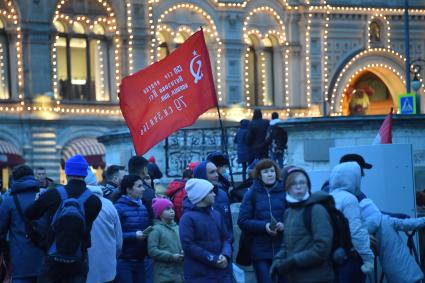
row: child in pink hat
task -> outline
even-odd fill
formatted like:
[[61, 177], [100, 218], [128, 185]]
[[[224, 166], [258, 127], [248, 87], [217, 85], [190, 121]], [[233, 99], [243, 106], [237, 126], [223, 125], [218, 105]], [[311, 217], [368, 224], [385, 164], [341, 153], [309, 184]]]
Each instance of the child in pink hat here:
[[149, 255], [154, 261], [154, 282], [171, 282], [182, 283], [184, 282], [183, 273], [183, 256], [178, 227], [174, 220], [175, 215], [173, 203], [169, 199], [163, 198], [155, 198], [152, 203], [152, 207], [154, 216], [157, 220], [155, 223], [153, 230], [149, 235], [148, 242], [148, 251]]

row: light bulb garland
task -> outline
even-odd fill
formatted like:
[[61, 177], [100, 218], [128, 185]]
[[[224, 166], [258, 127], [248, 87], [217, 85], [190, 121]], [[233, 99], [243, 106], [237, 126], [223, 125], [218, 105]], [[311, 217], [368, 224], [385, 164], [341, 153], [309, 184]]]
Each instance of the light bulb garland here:
[[203, 18], [208, 22], [208, 27], [204, 29], [207, 34], [210, 38], [214, 39], [216, 43], [216, 47], [217, 54], [215, 62], [216, 64], [216, 77], [217, 85], [216, 83], [217, 91], [218, 101], [221, 102], [223, 101], [222, 92], [222, 82], [221, 84], [222, 76], [221, 65], [223, 44], [219, 37], [216, 25], [214, 21], [210, 15], [199, 7], [193, 4], [185, 3], [181, 4], [177, 4], [169, 8], [162, 13], [157, 20], [156, 26], [154, 23], [153, 16], [153, 9], [152, 5], [158, 2], [151, 2], [148, 8], [148, 12], [150, 27], [150, 34], [152, 38], [151, 46], [150, 51], [150, 59], [152, 64], [155, 60], [155, 48], [157, 40], [154, 35], [156, 27], [162, 24], [166, 16], [171, 13], [177, 10], [186, 9], [193, 11], [199, 15]]
[[[242, 2], [234, 3], [236, 2], [228, 2], [224, 3], [219, 0], [213, 0], [213, 2], [217, 7], [224, 8], [224, 7], [231, 8], [245, 8], [248, 4], [248, 3], [252, 1], [253, 0], [246, 0]], [[280, 0], [280, 1], [287, 10], [298, 10], [298, 6], [293, 6], [288, 4], [287, 0]], [[148, 4], [153, 5], [165, 0], [149, 0], [148, 3]]]
[[[290, 5], [284, 0], [280, 0], [285, 10], [296, 10], [305, 5], [309, 5], [307, 16], [308, 22], [305, 34], [306, 42], [305, 48], [307, 89], [306, 93], [307, 99], [308, 112], [299, 112], [294, 108], [294, 117], [300, 117], [316, 114], [311, 109], [311, 57], [310, 53], [311, 45], [311, 18], [316, 13], [325, 14], [325, 30], [323, 40], [323, 81], [326, 91], [329, 81], [328, 42], [330, 15], [346, 13], [351, 14], [369, 14], [368, 29], [370, 34], [370, 23], [377, 18], [384, 24], [385, 44], [387, 48], [372, 48], [368, 37], [368, 52], [384, 52], [395, 55], [404, 60], [397, 52], [389, 49], [391, 42], [390, 33], [391, 29], [388, 17], [394, 15], [403, 15], [404, 9], [398, 8], [349, 7], [329, 5], [325, 2], [318, 6], [311, 6], [310, 0], [306, 0], [300, 5]], [[23, 94], [24, 79], [23, 74], [22, 35], [16, 10], [11, 1], [7, 1], [7, 10], [0, 10], [0, 15], [13, 22], [16, 27], [16, 54], [18, 85], [18, 96], [20, 104], [16, 105], [0, 106], [0, 112], [42, 111], [62, 113], [95, 114], [121, 114], [117, 109], [102, 110], [98, 108], [86, 108], [82, 106], [62, 106], [58, 97], [58, 70], [57, 66], [58, 52], [56, 43], [59, 38], [57, 36], [52, 48], [53, 93], [57, 104], [51, 108], [31, 106], [24, 107]], [[148, 0], [148, 17], [151, 40], [150, 57], [151, 61], [155, 61], [155, 51], [159, 38], [155, 36], [155, 32], [161, 31], [162, 21], [167, 14], [177, 9], [190, 9], [207, 19], [211, 28], [208, 33], [211, 37], [216, 39], [217, 45], [217, 85], [220, 102], [222, 101], [221, 92], [221, 63], [222, 43], [218, 35], [216, 26], [211, 17], [200, 8], [192, 4], [184, 3], [175, 5], [162, 14], [155, 27], [153, 9], [155, 5], [164, 0]], [[111, 7], [106, 0], [97, 0], [106, 10], [109, 17], [99, 17], [94, 20], [82, 15], [72, 18], [59, 12], [67, 0], [62, 0], [56, 5], [54, 20], [59, 20], [71, 25], [75, 22], [83, 23], [90, 30], [98, 23], [105, 25], [113, 36], [115, 61], [115, 82], [118, 89], [121, 76], [120, 52], [121, 46], [120, 32], [117, 28], [116, 18]], [[246, 23], [255, 13], [268, 12], [278, 17], [279, 26], [283, 31], [269, 30], [264, 36], [258, 35], [258, 31], [248, 30], [244, 22], [244, 37], [255, 33], [260, 39], [272, 36], [276, 38], [280, 44], [286, 44], [284, 25], [278, 14], [273, 14], [273, 8], [261, 6], [253, 9], [247, 17]], [[133, 20], [132, 9], [130, 0], [126, 0], [127, 31], [129, 40], [128, 51], [128, 68], [130, 74], [133, 70]], [[331, 109], [332, 115], [341, 115], [341, 105], [335, 105], [337, 87], [348, 68], [358, 59], [367, 53], [362, 52], [353, 58], [346, 64], [336, 80], [331, 99]], [[289, 113], [289, 61], [290, 48], [284, 48], [283, 53], [284, 58], [285, 78], [284, 82], [286, 95], [285, 100], [286, 108], [282, 115]], [[247, 48], [244, 58], [244, 81], [247, 107], [251, 107], [248, 76], [248, 54], [249, 48]], [[242, 9], [247, 7], [252, 1], [248, 0], [237, 3], [228, 2], [224, 3], [219, 0], [209, 0], [217, 7]], [[391, 70], [404, 81], [398, 71], [392, 67], [384, 64], [370, 64], [357, 71], [359, 72], [374, 66]], [[425, 9], [409, 9], [410, 15], [425, 15]], [[179, 30], [190, 34], [185, 26], [181, 26]], [[0, 72], [0, 80], [4, 80], [3, 68]], [[263, 90], [263, 102], [267, 92]], [[262, 75], [263, 86], [266, 87], [264, 83], [264, 75]], [[264, 65], [264, 53], [261, 59]], [[101, 86], [104, 78], [101, 74]], [[224, 111], [223, 115], [232, 115]], [[102, 54], [100, 48], [98, 54]], [[325, 99], [329, 100], [326, 94]]]
[[249, 55], [251, 47], [248, 46], [246, 49], [244, 59], [244, 77], [245, 91], [246, 107], [251, 107], [251, 94], [249, 88]]
[[[324, 28], [323, 41], [323, 74], [322, 72], [323, 80], [323, 90], [327, 90], [328, 88], [329, 75], [328, 70], [328, 42], [329, 25], [330, 17], [330, 12], [331, 11], [327, 10], [325, 16]], [[327, 101], [326, 98], [327, 98], [325, 95], [325, 101]]]
[[[121, 49], [120, 37], [120, 33], [117, 27], [116, 17], [109, 3], [105, 0], [96, 0], [104, 9], [108, 16], [109, 17], [100, 16], [93, 19], [86, 16], [78, 15], [71, 16], [61, 13], [61, 9], [62, 9], [67, 0], [62, 0], [56, 4], [53, 21], [67, 22], [71, 27], [76, 22], [80, 23], [89, 28], [90, 29], [84, 32], [93, 32], [94, 25], [99, 24], [106, 25], [109, 33], [113, 39], [114, 47], [114, 65], [115, 73], [114, 71], [115, 86], [118, 91], [121, 78], [120, 49]], [[57, 46], [55, 45], [56, 41], [54, 41], [52, 49], [52, 63], [54, 67], [53, 72], [53, 90], [57, 105], [60, 104], [57, 81], [58, 80], [57, 61]]]
[[133, 58], [133, 41], [134, 37], [133, 32], [133, 24], [132, 5], [131, 0], [126, 0], [126, 5], [127, 23], [128, 43], [128, 68], [129, 74], [133, 74], [133, 67], [134, 63]]
[[384, 34], [387, 40], [387, 48], [391, 48], [391, 35], [390, 31], [391, 29], [390, 24], [386, 17], [382, 14], [376, 14], [372, 16], [371, 16], [369, 21], [368, 22], [368, 48], [371, 48], [371, 31], [370, 29], [372, 21], [373, 23], [375, 20], [381, 29], [381, 25], [379, 25], [379, 22], [382, 22], [383, 26], [383, 36]]
[[[281, 18], [277, 12], [268, 6], [261, 6], [255, 8], [248, 13], [243, 25], [243, 37], [246, 44], [250, 44], [250, 36], [255, 36], [261, 43], [264, 39], [268, 39], [272, 37], [276, 38], [279, 44], [283, 45], [287, 44], [286, 39], [285, 26]], [[273, 16], [281, 30], [279, 31], [272, 29], [267, 31], [264, 36], [259, 30], [254, 28], [248, 29], [250, 21], [254, 15], [259, 13], [267, 13]], [[250, 48], [248, 45], [245, 53], [244, 66], [244, 76], [245, 94], [246, 106], [250, 107], [252, 103], [251, 100], [251, 96], [249, 88], [249, 67], [248, 60]], [[267, 101], [267, 86], [265, 70], [265, 55], [261, 51], [260, 56], [261, 66], [260, 70], [261, 74], [261, 90], [263, 98], [262, 99], [263, 105], [269, 104]], [[284, 54], [281, 54], [284, 63], [285, 71], [285, 84], [286, 106], [289, 107], [288, 98], [289, 100], [289, 88], [287, 83], [288, 77], [288, 62], [287, 50], [283, 50]], [[286, 117], [288, 112], [284, 113]], [[288, 107], [287, 111], [289, 111]]]
[[[352, 82], [362, 73], [372, 68], [378, 67], [382, 69], [383, 68], [387, 69], [394, 73], [395, 74], [402, 80], [405, 85], [406, 83], [405, 79], [401, 73], [394, 68], [385, 64], [366, 64], [368, 65], [361, 67], [363, 68], [356, 70], [357, 71], [353, 74], [352, 74], [344, 88], [341, 97], [339, 101], [339, 108], [337, 113], [335, 114], [340, 115], [342, 115], [343, 109], [342, 109], [345, 96]], [[336, 103], [334, 102], [336, 101], [332, 100], [332, 104]]]
[[17, 75], [18, 91], [17, 95], [19, 106], [15, 107], [11, 107], [7, 106], [3, 108], [13, 112], [16, 111], [22, 111], [23, 106], [25, 105], [24, 98], [24, 77], [23, 72], [22, 37], [22, 33], [18, 16], [17, 10], [14, 5], [12, 1], [6, 1], [6, 7], [0, 11], [0, 15], [15, 29], [16, 33], [15, 49], [16, 51], [16, 59]]
[[310, 52], [311, 46], [310, 48], [311, 40], [311, 34], [310, 32], [311, 28], [311, 24], [312, 14], [308, 12], [307, 17], [307, 22], [305, 36], [305, 55], [306, 69], [305, 67], [306, 73], [306, 93], [307, 107], [310, 108], [311, 106], [311, 69]]

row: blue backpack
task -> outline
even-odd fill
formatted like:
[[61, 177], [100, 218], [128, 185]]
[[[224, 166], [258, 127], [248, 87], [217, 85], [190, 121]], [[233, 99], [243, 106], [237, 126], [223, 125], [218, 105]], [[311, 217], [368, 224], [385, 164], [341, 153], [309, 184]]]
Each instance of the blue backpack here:
[[83, 259], [83, 240], [88, 228], [86, 223], [84, 203], [92, 194], [87, 188], [78, 198], [69, 198], [67, 193], [64, 187], [58, 187], [57, 189], [61, 198], [61, 202], [52, 219], [51, 226], [51, 230], [54, 236], [53, 242], [48, 250], [48, 254], [54, 261], [62, 263], [73, 263]]

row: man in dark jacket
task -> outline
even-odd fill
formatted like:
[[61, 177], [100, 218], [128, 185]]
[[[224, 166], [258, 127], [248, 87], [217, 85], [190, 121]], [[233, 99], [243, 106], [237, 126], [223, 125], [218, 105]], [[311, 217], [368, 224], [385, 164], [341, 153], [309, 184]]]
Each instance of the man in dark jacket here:
[[219, 213], [212, 207], [215, 195], [213, 189], [213, 185], [208, 181], [194, 178], [188, 180], [185, 187], [188, 195], [187, 201], [190, 205], [185, 211], [181, 219], [179, 227], [180, 237], [184, 254], [184, 275], [186, 282], [213, 282], [232, 283], [231, 261], [232, 253], [231, 240], [224, 226], [223, 220]]
[[149, 161], [148, 166], [148, 173], [153, 180], [156, 179], [160, 179], [164, 176], [163, 175], [160, 169], [156, 163], [155, 157], [151, 156], [148, 161]]
[[[92, 224], [101, 210], [101, 202], [99, 198], [94, 195], [90, 195], [84, 203], [86, 227], [82, 241], [82, 245], [83, 259], [72, 263], [64, 263], [56, 261], [53, 257], [46, 255], [44, 259], [38, 279], [39, 282], [47, 283], [60, 282], [85, 283], [88, 271], [88, 265], [87, 250], [91, 245], [91, 240], [90, 235]], [[86, 160], [80, 155], [75, 155], [67, 160], [65, 164], [65, 172], [68, 183], [65, 187], [68, 198], [79, 198], [87, 189], [84, 179], [87, 175], [88, 165]], [[60, 206], [62, 202], [60, 194], [57, 188], [48, 190], [44, 193], [25, 211], [25, 215], [28, 219], [33, 220], [40, 218], [46, 213], [52, 218]], [[70, 250], [75, 243], [79, 243], [81, 239], [75, 239], [72, 234], [66, 235], [62, 235], [59, 230], [56, 235], [50, 227], [46, 240], [47, 246], [49, 249], [56, 239], [57, 243], [69, 242]], [[69, 230], [72, 230], [72, 223], [68, 223]], [[76, 230], [80, 229], [79, 225]]]
[[266, 138], [267, 130], [269, 125], [269, 121], [265, 119], [262, 119], [262, 113], [260, 109], [255, 109], [252, 120], [248, 127], [248, 132], [246, 137], [247, 143], [251, 148], [253, 155], [253, 159], [259, 159], [268, 158], [268, 146], [266, 142]]
[[105, 187], [102, 187], [103, 194], [103, 198], [104, 197], [114, 202], [113, 199], [119, 192], [120, 191], [119, 187], [122, 179], [125, 174], [124, 170], [124, 166], [115, 165], [111, 165], [106, 169], [105, 173], [105, 177], [106, 181]]
[[[41, 263], [44, 255], [43, 251], [30, 240], [27, 236], [27, 231], [25, 221], [21, 215], [25, 209], [33, 203], [36, 196], [39, 192], [39, 181], [34, 176], [33, 170], [28, 165], [21, 165], [14, 169], [12, 174], [13, 180], [11, 187], [10, 194], [5, 195], [0, 207], [0, 236], [2, 241], [5, 241], [9, 232], [10, 247], [12, 266], [12, 274], [13, 282], [22, 282], [35, 283], [41, 267]], [[18, 210], [15, 200], [19, 202], [20, 210]]]
[[283, 158], [284, 156], [284, 152], [287, 147], [287, 141], [288, 139], [287, 134], [283, 127], [281, 127], [277, 124], [282, 123], [279, 117], [277, 112], [272, 112], [272, 120], [270, 121], [270, 125], [267, 131], [266, 140], [269, 147], [270, 159], [271, 159], [279, 164], [280, 168], [283, 168], [283, 164], [284, 162]]
[[253, 159], [252, 156], [251, 150], [247, 143], [246, 137], [247, 137], [248, 130], [248, 126], [250, 122], [250, 121], [246, 119], [242, 119], [240, 122], [240, 127], [237, 132], [234, 139], [234, 142], [237, 146], [237, 160], [242, 166], [242, 178], [243, 182], [245, 182], [247, 177], [247, 168], [249, 163]]

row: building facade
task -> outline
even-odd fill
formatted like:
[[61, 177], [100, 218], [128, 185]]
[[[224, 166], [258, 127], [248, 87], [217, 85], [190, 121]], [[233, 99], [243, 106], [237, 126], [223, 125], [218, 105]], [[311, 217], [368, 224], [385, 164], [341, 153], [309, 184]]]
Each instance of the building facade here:
[[[419, 98], [423, 92], [420, 64], [412, 69], [412, 74], [406, 79], [404, 9], [396, 1], [376, 0], [372, 1], [324, 0], [65, 0], [58, 1], [46, 0], [22, 1], [0, 0], [0, 155], [0, 165], [3, 170], [2, 178], [5, 183], [9, 168], [23, 159], [33, 166], [44, 166], [53, 179], [59, 179], [61, 164], [67, 157], [77, 152], [84, 154], [95, 168], [104, 166], [105, 147], [95, 138], [126, 127], [119, 109], [117, 92], [122, 78], [164, 57], [171, 52], [200, 27], [204, 30], [212, 64], [217, 93], [225, 121], [232, 122], [251, 117], [253, 107], [261, 107], [268, 118], [273, 111], [278, 111], [282, 117], [294, 118], [328, 116], [333, 117], [353, 115], [377, 115], [389, 113], [391, 107], [399, 108], [398, 95], [405, 93], [406, 82], [415, 79]], [[410, 50], [411, 62], [425, 57], [425, 4], [418, 0], [410, 0], [409, 4]], [[212, 110], [202, 116], [199, 122], [207, 128], [216, 125], [217, 113]]]

